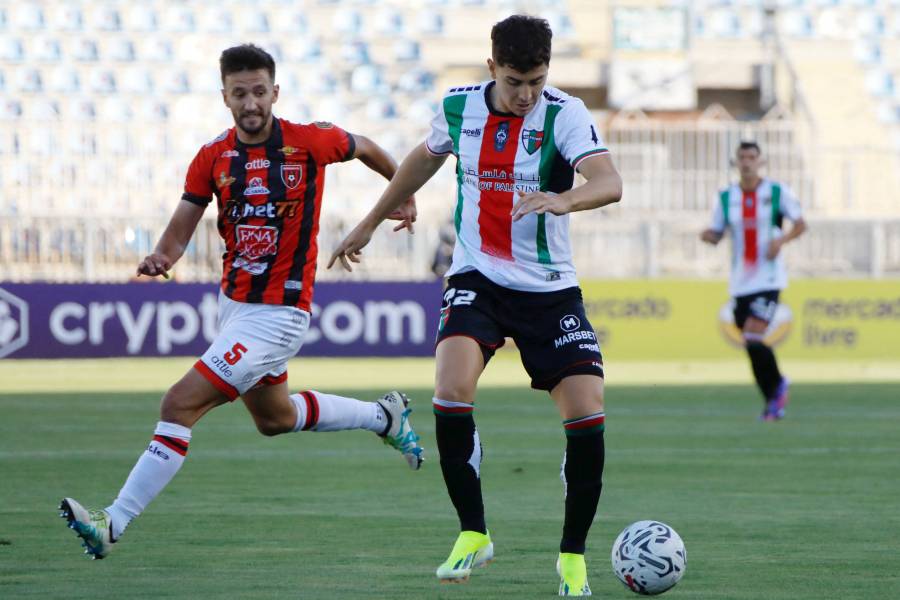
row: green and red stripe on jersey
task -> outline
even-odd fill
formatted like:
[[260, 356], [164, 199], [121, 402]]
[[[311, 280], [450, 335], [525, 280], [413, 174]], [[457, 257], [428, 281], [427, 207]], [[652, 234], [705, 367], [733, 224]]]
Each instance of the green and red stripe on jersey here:
[[485, 123], [478, 167], [479, 183], [481, 188], [479, 192], [479, 212], [478, 219], [481, 242], [481, 250], [487, 254], [508, 260], [513, 260], [512, 247], [512, 219], [511, 212], [515, 200], [514, 181], [515, 164], [519, 137], [524, 119], [501, 116], [490, 113]]
[[605, 415], [602, 411], [588, 416], [567, 420], [563, 422], [564, 429], [567, 436], [574, 436], [587, 435], [592, 433], [604, 431], [605, 427]]
[[745, 265], [755, 265], [758, 259], [758, 244], [757, 199], [756, 190], [742, 190], [742, 204], [743, 250], [744, 248], [743, 259]]

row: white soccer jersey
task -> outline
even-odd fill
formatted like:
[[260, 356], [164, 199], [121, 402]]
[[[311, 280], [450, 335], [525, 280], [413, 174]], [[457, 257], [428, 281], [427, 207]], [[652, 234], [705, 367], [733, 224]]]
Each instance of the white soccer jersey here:
[[743, 191], [738, 184], [733, 184], [721, 191], [713, 212], [712, 229], [722, 233], [729, 230], [732, 242], [732, 260], [729, 289], [731, 296], [742, 296], [766, 290], [781, 290], [787, 286], [787, 276], [781, 252], [774, 260], [765, 259], [771, 240], [782, 237], [782, 224], [783, 216], [795, 221], [803, 216], [797, 199], [788, 186], [763, 178], [757, 188], [751, 191]]
[[457, 202], [455, 216], [457, 239], [449, 275], [476, 269], [498, 285], [522, 291], [553, 291], [577, 285], [568, 234], [569, 216], [529, 214], [513, 223], [510, 213], [518, 197], [517, 190], [561, 193], [572, 188], [575, 170], [583, 159], [607, 152], [592, 118], [581, 100], [552, 87], [545, 87], [534, 108], [524, 118], [496, 111], [490, 104], [490, 91], [494, 81], [449, 89], [433, 122], [425, 146], [435, 155], [454, 154], [457, 158]]

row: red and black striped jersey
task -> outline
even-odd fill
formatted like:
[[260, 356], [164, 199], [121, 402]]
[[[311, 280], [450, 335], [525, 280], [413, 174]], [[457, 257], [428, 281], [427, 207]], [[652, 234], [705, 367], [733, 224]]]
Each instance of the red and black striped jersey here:
[[205, 207], [216, 196], [218, 211], [218, 230], [227, 245], [223, 260], [222, 290], [234, 301], [294, 306], [309, 311], [312, 299], [318, 249], [316, 242], [326, 165], [352, 158], [355, 148], [354, 137], [342, 129], [329, 123], [298, 124], [275, 118], [269, 141], [258, 144], [244, 144], [237, 137], [235, 128], [229, 129], [201, 148], [188, 169], [183, 199]]

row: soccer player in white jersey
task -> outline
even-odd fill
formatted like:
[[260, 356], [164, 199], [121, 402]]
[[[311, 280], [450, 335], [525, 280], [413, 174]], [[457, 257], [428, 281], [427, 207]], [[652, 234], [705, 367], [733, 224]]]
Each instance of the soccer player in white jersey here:
[[[565, 517], [557, 564], [561, 595], [589, 595], [584, 557], [586, 538], [601, 494], [604, 453], [603, 366], [597, 338], [586, 316], [568, 242], [568, 213], [601, 207], [620, 200], [623, 183], [583, 101], [547, 85], [552, 35], [546, 20], [514, 15], [493, 26], [492, 57], [487, 62], [493, 80], [452, 88], [445, 94], [426, 141], [408, 154], [376, 206], [336, 249], [328, 266], [339, 260], [349, 271], [380, 223], [437, 172], [451, 154], [456, 157], [457, 190], [455, 216], [457, 238], [442, 307], [436, 351], [436, 388], [433, 404], [441, 466], [448, 492], [459, 516], [461, 531], [447, 560], [436, 570], [439, 580], [455, 582], [468, 580], [472, 568], [486, 563], [493, 557], [493, 545], [486, 525], [480, 485], [481, 446], [473, 416], [477, 380], [494, 352], [508, 336], [514, 338], [534, 388], [548, 391], [560, 411], [567, 442], [562, 474], [565, 486]], [[587, 181], [573, 188], [575, 170]]]
[[[701, 233], [701, 241], [715, 245], [729, 232], [732, 239], [732, 256], [729, 291], [734, 301], [734, 317], [737, 327], [742, 330], [753, 372], [765, 403], [760, 419], [768, 422], [784, 418], [788, 396], [789, 380], [780, 372], [774, 352], [764, 341], [765, 333], [778, 305], [779, 293], [787, 286], [787, 277], [781, 250], [784, 245], [802, 235], [807, 229], [797, 198], [787, 185], [759, 176], [763, 161], [759, 145], [754, 142], [741, 142], [736, 153], [736, 162], [740, 172], [740, 181], [722, 190], [715, 204], [711, 227]], [[786, 234], [782, 226], [785, 217], [794, 224]]]
[[[187, 455], [194, 425], [211, 409], [241, 397], [260, 433], [267, 436], [304, 431], [370, 430], [401, 452], [411, 468], [419, 469], [423, 455], [409, 421], [408, 398], [394, 391], [371, 403], [311, 390], [290, 395], [287, 385], [287, 363], [299, 350], [309, 326], [317, 250], [316, 241], [325, 165], [343, 160], [357, 159], [389, 180], [397, 168], [392, 158], [374, 142], [325, 123], [301, 125], [273, 117], [272, 108], [278, 97], [274, 60], [267, 52], [250, 44], [225, 49], [220, 58], [223, 100], [233, 115], [236, 126], [202, 147], [187, 173], [184, 194], [154, 251], [137, 266], [137, 275], [165, 276], [183, 254], [208, 203], [216, 202], [219, 231], [225, 240], [224, 271], [219, 299], [218, 334], [207, 351], [163, 397], [155, 433], [111, 505], [102, 510], [89, 510], [70, 497], [61, 500], [61, 515], [82, 539], [86, 553], [97, 559], [107, 556], [128, 526], [169, 483], [181, 467]], [[397, 228], [410, 227], [415, 215], [413, 198], [392, 217], [403, 221]], [[295, 210], [274, 210], [275, 206], [300, 206]]]

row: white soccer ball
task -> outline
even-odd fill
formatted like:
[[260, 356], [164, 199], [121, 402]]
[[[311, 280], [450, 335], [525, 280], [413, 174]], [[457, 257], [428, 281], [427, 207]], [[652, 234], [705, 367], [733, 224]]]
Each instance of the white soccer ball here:
[[686, 568], [686, 551], [683, 541], [675, 530], [660, 521], [644, 520], [631, 524], [622, 531], [614, 542], [612, 550], [612, 563], [615, 574], [624, 585], [634, 592], [641, 595], [657, 595], [669, 590], [682, 578]]

